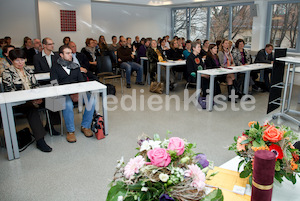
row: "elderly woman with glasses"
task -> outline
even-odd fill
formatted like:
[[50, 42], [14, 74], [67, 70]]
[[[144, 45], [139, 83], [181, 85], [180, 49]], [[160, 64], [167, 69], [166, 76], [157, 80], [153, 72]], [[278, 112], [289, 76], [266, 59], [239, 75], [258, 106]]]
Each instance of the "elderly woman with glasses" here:
[[[25, 52], [19, 48], [14, 49], [9, 52], [9, 57], [12, 62], [11, 66], [3, 71], [2, 75], [4, 91], [7, 92], [22, 90], [27, 90], [32, 89], [37, 87], [38, 85], [37, 81], [33, 73], [32, 69], [25, 66]], [[14, 112], [22, 113], [26, 115], [34, 137], [35, 137], [37, 148], [44, 152], [51, 152], [52, 148], [45, 143], [44, 137], [46, 133], [39, 115], [38, 108], [42, 102], [42, 98], [37, 100], [27, 101], [26, 103], [13, 107]]]

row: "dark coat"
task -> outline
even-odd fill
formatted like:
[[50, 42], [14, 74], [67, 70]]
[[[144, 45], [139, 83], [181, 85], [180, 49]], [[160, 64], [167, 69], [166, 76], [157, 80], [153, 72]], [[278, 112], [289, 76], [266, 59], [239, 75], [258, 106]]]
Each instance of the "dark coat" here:
[[176, 49], [171, 49], [173, 48], [169, 49], [166, 53], [167, 53], [167, 58], [170, 60], [175, 60], [184, 59], [183, 52], [183, 50], [175, 48]]
[[199, 66], [202, 66], [203, 70], [204, 68], [205, 67], [201, 57], [200, 54], [198, 55], [197, 56], [192, 53], [187, 57], [186, 63], [187, 67], [187, 76], [188, 82], [191, 82], [192, 81], [194, 77], [190, 74], [193, 72], [197, 73], [197, 71]]
[[53, 80], [57, 80], [59, 85], [68, 84], [82, 82], [84, 82], [85, 81], [83, 76], [81, 72], [80, 73], [80, 68], [73, 69], [70, 71], [70, 75], [68, 75], [64, 69], [63, 70], [62, 66], [57, 63], [52, 66], [50, 73], [50, 79]]
[[270, 63], [274, 60], [273, 57], [273, 53], [272, 53], [268, 55], [266, 55], [265, 50], [266, 49], [262, 49], [257, 53], [254, 63], [267, 63], [272, 64]]
[[[35, 73], [41, 73], [50, 72], [50, 68], [45, 57], [46, 56], [42, 57], [42, 52], [39, 53], [35, 55], [34, 54], [33, 61], [35, 69]], [[51, 55], [52, 66], [57, 63], [57, 59], [59, 58], [59, 55], [56, 53], [53, 54], [55, 55]]]
[[207, 55], [205, 62], [205, 66], [207, 70], [208, 69], [219, 68], [220, 66], [220, 64], [218, 65], [213, 58]]

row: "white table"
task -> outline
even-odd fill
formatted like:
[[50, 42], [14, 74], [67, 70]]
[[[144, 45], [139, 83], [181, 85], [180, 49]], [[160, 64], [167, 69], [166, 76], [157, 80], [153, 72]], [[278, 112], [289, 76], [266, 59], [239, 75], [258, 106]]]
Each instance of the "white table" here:
[[212, 111], [214, 94], [214, 80], [216, 76], [234, 73], [245, 73], [244, 88], [244, 94], [248, 94], [250, 78], [250, 72], [254, 70], [259, 70], [272, 67], [272, 64], [260, 64], [256, 63], [258, 64], [253, 64], [241, 66], [235, 66], [231, 67], [232, 69], [223, 68], [219, 68], [203, 70], [198, 70], [197, 73], [197, 100], [199, 99], [201, 86], [201, 74], [208, 75], [210, 76], [209, 93], [208, 111]]
[[[292, 96], [292, 92], [295, 74], [298, 68], [296, 68], [296, 64], [300, 64], [300, 57], [279, 57], [281, 58], [276, 58], [276, 60], [281, 61], [288, 63], [288, 66], [286, 72], [286, 76], [285, 81], [283, 85], [284, 89], [283, 96], [283, 98], [281, 102], [281, 110], [280, 112], [273, 115], [272, 118], [274, 119], [281, 116], [298, 124], [299, 128], [300, 126], [300, 121], [289, 115], [286, 113], [298, 114], [299, 116], [300, 112], [299, 111], [291, 110], [290, 107], [291, 100]], [[291, 65], [293, 65], [293, 68], [291, 69]], [[288, 87], [289, 89], [289, 95], [288, 92]], [[291, 71], [291, 76], [290, 73], [289, 73]], [[287, 100], [287, 104], [286, 102]]]
[[34, 75], [37, 81], [38, 80], [50, 80], [50, 73], [49, 72], [47, 73], [40, 73], [34, 74]]
[[[5, 102], [9, 128], [10, 137], [11, 139], [12, 145], [9, 147], [9, 142], [6, 144], [7, 146], [8, 155], [11, 156], [13, 150], [14, 159], [20, 158], [18, 144], [16, 134], [15, 125], [12, 106], [17, 105], [21, 102], [52, 97], [55, 97], [77, 93], [82, 93], [90, 91], [94, 94], [97, 99], [99, 97], [97, 93], [102, 93], [102, 99], [104, 122], [105, 130], [105, 134], [108, 135], [108, 129], [107, 106], [107, 97], [106, 86], [96, 81], [92, 81], [88, 82], [85, 82], [69, 84], [56, 86], [52, 86], [44, 88], [41, 88], [26, 90], [2, 93], [1, 95], [4, 99], [4, 103]], [[99, 109], [99, 105], [97, 103], [95, 109], [97, 110]], [[5, 117], [5, 110], [3, 114], [1, 109], [2, 117]], [[3, 107], [1, 103], [1, 98], [0, 100], [1, 108]], [[10, 156], [8, 160], [12, 160]]]
[[147, 63], [147, 70], [146, 77], [146, 81], [148, 84], [149, 86], [150, 84], [150, 74], [149, 70], [150, 72], [148, 58], [146, 57], [140, 57], [141, 63], [141, 64], [144, 68], [144, 61], [148, 62]]
[[[297, 183], [294, 185], [289, 181], [285, 179], [282, 180], [285, 180], [281, 184], [274, 179], [274, 183], [272, 197], [272, 201], [299, 201], [300, 195], [300, 190], [299, 192], [300, 186], [300, 180], [298, 176], [297, 177]], [[238, 169], [238, 165], [240, 161], [240, 157], [236, 156], [236, 157], [228, 161], [220, 166], [222, 168], [234, 171], [237, 171]], [[240, 171], [244, 170], [242, 169], [244, 168], [240, 168]]]
[[162, 62], [158, 62], [157, 65], [157, 75], [158, 73], [157, 81], [160, 82], [161, 76], [161, 66], [166, 66], [166, 95], [169, 95], [170, 76], [170, 68], [174, 66], [186, 65], [186, 60], [180, 60], [178, 61], [174, 61]]

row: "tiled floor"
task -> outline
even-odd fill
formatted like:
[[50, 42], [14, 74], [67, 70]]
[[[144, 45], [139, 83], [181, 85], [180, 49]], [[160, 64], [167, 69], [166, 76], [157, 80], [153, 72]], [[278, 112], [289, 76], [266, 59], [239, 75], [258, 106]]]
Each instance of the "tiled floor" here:
[[[149, 86], [139, 86], [132, 84], [132, 89], [126, 89], [122, 97], [118, 83], [114, 83], [117, 87], [117, 98], [120, 104], [114, 105], [110, 103], [109, 107], [117, 106], [117, 110], [108, 112], [109, 120], [109, 135], [104, 139], [99, 141], [95, 138], [87, 138], [79, 131], [81, 114], [76, 114], [76, 130], [77, 142], [72, 144], [68, 143], [64, 136], [46, 136], [46, 141], [54, 150], [50, 153], [44, 153], [35, 148], [35, 143], [19, 154], [22, 158], [8, 162], [5, 148], [0, 148], [0, 201], [66, 200], [79, 201], [104, 201], [113, 175], [117, 160], [123, 156], [126, 162], [136, 154], [137, 139], [143, 132], [151, 136], [157, 132], [163, 139], [169, 129], [173, 136], [185, 138], [191, 142], [197, 143], [196, 151], [205, 153], [209, 159], [214, 161], [216, 165], [220, 165], [234, 157], [234, 153], [227, 150], [233, 140], [233, 136], [241, 134], [243, 130], [247, 128], [247, 122], [255, 120], [262, 122], [271, 119], [271, 115], [266, 115], [268, 97], [268, 93], [254, 93], [256, 101], [255, 108], [252, 112], [230, 110], [230, 104], [226, 102], [228, 108], [222, 112], [215, 111], [211, 112], [203, 111], [198, 111], [192, 103], [187, 104], [188, 110], [184, 109], [184, 83], [180, 83], [178, 88], [169, 95], [179, 95], [180, 99], [171, 98], [169, 111], [164, 105], [161, 111], [151, 111], [146, 103], [152, 94], [163, 99], [163, 106], [167, 100], [165, 94], [159, 95], [148, 92]], [[136, 108], [129, 111], [122, 110], [120, 105], [125, 103], [127, 110], [132, 104], [132, 100], [127, 96], [133, 93], [136, 88]], [[300, 87], [295, 87], [292, 106], [299, 108], [297, 100]], [[274, 123], [284, 123], [292, 126], [297, 132], [299, 126], [280, 120]], [[177, 100], [179, 104], [179, 110], [174, 106]], [[189, 89], [189, 93], [193, 93], [195, 89]], [[141, 103], [145, 103], [144, 110], [141, 106]], [[241, 106], [239, 102], [234, 106]], [[160, 106], [155, 104], [155, 108]]]

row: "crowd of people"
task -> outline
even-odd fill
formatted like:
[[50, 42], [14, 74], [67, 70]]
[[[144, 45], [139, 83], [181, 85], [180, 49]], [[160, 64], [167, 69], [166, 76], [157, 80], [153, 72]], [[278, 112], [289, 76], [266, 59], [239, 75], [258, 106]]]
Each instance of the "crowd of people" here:
[[[24, 37], [23, 47], [18, 48], [12, 45], [12, 40], [8, 36], [0, 40], [0, 71], [2, 78], [3, 87], [5, 92], [31, 89], [40, 86], [35, 78], [34, 73], [41, 73], [50, 72], [50, 80], [57, 80], [58, 84], [67, 84], [94, 80], [98, 80], [97, 74], [101, 72], [97, 63], [99, 57], [106, 56], [110, 58], [112, 65], [117, 68], [124, 69], [126, 73], [127, 88], [131, 88], [131, 79], [132, 71], [136, 71], [137, 75], [135, 85], [144, 85], [142, 77], [147, 70], [146, 66], [140, 65], [140, 57], [147, 57], [149, 62], [149, 71], [151, 81], [156, 81], [157, 62], [172, 60], [186, 60], [186, 65], [173, 67], [170, 74], [170, 91], [177, 87], [175, 74], [179, 71], [188, 82], [195, 83], [197, 70], [217, 68], [230, 68], [236, 66], [246, 65], [252, 63], [252, 58], [248, 51], [244, 48], [245, 44], [244, 39], [238, 39], [233, 46], [233, 42], [226, 39], [220, 41], [212, 42], [204, 40], [202, 44], [199, 39], [194, 41], [186, 40], [176, 36], [170, 41], [168, 35], [157, 39], [149, 38], [140, 38], [136, 36], [133, 42], [130, 37], [119, 36], [119, 40], [116, 36], [111, 36], [111, 44], [107, 43], [105, 38], [102, 34], [98, 40], [91, 38], [85, 39], [85, 45], [79, 53], [76, 44], [70, 37], [63, 38], [63, 42], [58, 52], [54, 52], [54, 42], [51, 38], [47, 37], [41, 40]], [[44, 107], [44, 100], [34, 100], [18, 106], [14, 107], [14, 111], [22, 112], [26, 115], [32, 131], [37, 143], [37, 148], [44, 152], [51, 152], [52, 148], [44, 141], [44, 136], [51, 128], [53, 135], [61, 135], [55, 129], [53, 125], [60, 123], [60, 116], [54, 112], [50, 113], [50, 119], [51, 125], [43, 125], [38, 112], [38, 108]], [[222, 76], [218, 76], [215, 80], [215, 94], [221, 94], [220, 83], [223, 82], [227, 84], [228, 90], [228, 100], [231, 101], [230, 94], [234, 91], [240, 98], [244, 95], [241, 88], [244, 80], [244, 74], [229, 74]], [[73, 107], [78, 98], [77, 94], [66, 96], [66, 107], [63, 111], [63, 115], [67, 130], [67, 141], [71, 143], [76, 142]], [[94, 106], [89, 110], [85, 110], [82, 118], [81, 131], [87, 137], [94, 136], [90, 128], [94, 111]], [[264, 49], [260, 50], [255, 58], [254, 63], [273, 63], [273, 45], [267, 44]], [[206, 97], [209, 86], [209, 75], [202, 75], [202, 96]], [[270, 70], [265, 70], [264, 76], [265, 86], [265, 90], [269, 90], [270, 86], [269, 79]], [[258, 89], [254, 82], [258, 77], [258, 72], [252, 72], [251, 75], [252, 80], [251, 84], [253, 89]], [[165, 81], [164, 76], [162, 72], [162, 80]], [[28, 65], [35, 67], [30, 69]]]

